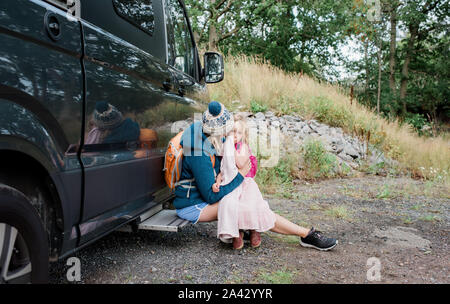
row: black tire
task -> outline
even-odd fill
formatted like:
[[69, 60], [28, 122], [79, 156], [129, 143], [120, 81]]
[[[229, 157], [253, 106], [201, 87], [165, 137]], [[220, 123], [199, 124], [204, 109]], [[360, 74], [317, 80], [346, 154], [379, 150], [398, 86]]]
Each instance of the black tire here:
[[[0, 183], [0, 283], [48, 283], [49, 279], [49, 251], [48, 238], [41, 221], [37, 213], [25, 195], [16, 189]], [[31, 262], [31, 272], [13, 280], [5, 280], [3, 268], [9, 268], [6, 270], [23, 269], [25, 273], [28, 266]], [[17, 237], [14, 243], [14, 248], [9, 264], [5, 267], [6, 259], [9, 243], [10, 236], [15, 234], [15, 229], [17, 232]]]

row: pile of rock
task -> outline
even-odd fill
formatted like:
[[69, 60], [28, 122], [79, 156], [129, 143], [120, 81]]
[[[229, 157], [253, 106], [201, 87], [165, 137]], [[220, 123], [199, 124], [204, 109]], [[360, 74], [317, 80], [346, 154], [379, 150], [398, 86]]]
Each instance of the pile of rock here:
[[[250, 128], [255, 128], [259, 134], [263, 126], [267, 126], [268, 143], [269, 149], [278, 149], [278, 147], [271, 146], [270, 139], [273, 130], [280, 133], [279, 152], [280, 156], [290, 153], [298, 153], [306, 140], [313, 138], [321, 141], [326, 151], [337, 156], [339, 164], [343, 163], [356, 170], [360, 165], [363, 159], [367, 161], [372, 165], [382, 164], [380, 163], [391, 164], [392, 161], [386, 158], [383, 153], [370, 146], [368, 147], [366, 142], [362, 141], [357, 138], [344, 133], [341, 128], [331, 127], [325, 124], [320, 123], [315, 120], [306, 120], [297, 115], [290, 115], [276, 116], [272, 111], [254, 113], [248, 112], [240, 112], [238, 113], [246, 117]], [[192, 118], [187, 120], [178, 121], [171, 124], [172, 132], [177, 132], [187, 127], [192, 122]]]
[[313, 138], [321, 141], [324, 147], [327, 151], [336, 155], [339, 163], [345, 163], [354, 169], [358, 168], [362, 159], [366, 159], [372, 164], [386, 163], [390, 162], [383, 153], [370, 146], [365, 142], [344, 133], [341, 128], [331, 127], [325, 124], [321, 124], [315, 120], [306, 120], [299, 116], [295, 115], [289, 115], [277, 116], [272, 112], [269, 111], [264, 113], [260, 112], [256, 113], [244, 112], [239, 112], [246, 117], [250, 126], [260, 126], [265, 123], [270, 132], [270, 126], [280, 129], [281, 139], [280, 151], [282, 155], [288, 152], [298, 152], [300, 147], [307, 140]]

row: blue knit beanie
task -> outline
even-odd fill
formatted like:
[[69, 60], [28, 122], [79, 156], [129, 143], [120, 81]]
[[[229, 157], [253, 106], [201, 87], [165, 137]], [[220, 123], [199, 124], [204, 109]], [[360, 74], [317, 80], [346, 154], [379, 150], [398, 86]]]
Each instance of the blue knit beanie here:
[[96, 103], [94, 114], [94, 121], [97, 127], [102, 130], [113, 129], [117, 127], [122, 123], [123, 119], [121, 112], [117, 110], [114, 106], [110, 104], [105, 101], [100, 101]]
[[225, 107], [224, 105], [217, 101], [213, 101], [209, 103], [208, 108], [203, 114], [202, 118], [202, 122], [203, 132], [212, 136], [219, 135], [224, 135], [231, 131], [234, 125], [234, 121], [233, 117]]

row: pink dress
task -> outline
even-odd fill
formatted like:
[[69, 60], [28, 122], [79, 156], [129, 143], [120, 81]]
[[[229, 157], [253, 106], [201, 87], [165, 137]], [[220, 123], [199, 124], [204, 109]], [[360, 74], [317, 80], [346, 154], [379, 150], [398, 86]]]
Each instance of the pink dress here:
[[[233, 238], [239, 237], [239, 230], [255, 230], [259, 232], [264, 232], [273, 228], [275, 224], [275, 214], [271, 211], [267, 202], [263, 198], [258, 186], [251, 175], [256, 175], [256, 157], [252, 163], [252, 168], [240, 186], [227, 195], [219, 202], [218, 213], [218, 237], [222, 242], [231, 243]], [[221, 185], [225, 185], [232, 181], [239, 171], [236, 166], [234, 154], [235, 150], [234, 140], [232, 136], [228, 136], [224, 145], [224, 154], [221, 163], [221, 170], [223, 178]]]

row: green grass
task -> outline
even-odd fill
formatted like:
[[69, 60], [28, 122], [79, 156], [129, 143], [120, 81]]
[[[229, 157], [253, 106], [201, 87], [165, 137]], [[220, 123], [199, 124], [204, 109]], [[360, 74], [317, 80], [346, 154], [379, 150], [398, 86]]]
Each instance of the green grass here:
[[414, 223], [413, 222], [413, 221], [410, 217], [406, 217], [405, 219], [404, 217], [403, 223], [407, 225]]
[[251, 101], [251, 103], [250, 108], [253, 113], [262, 112], [266, 112], [267, 110], [267, 106], [261, 104], [256, 101]]
[[316, 204], [311, 204], [309, 207], [309, 209], [315, 211], [316, 211], [324, 209], [320, 206]]
[[393, 192], [390, 186], [386, 184], [379, 190], [379, 191], [377, 195], [376, 194], [376, 198], [381, 199], [388, 199], [394, 197]]
[[430, 222], [440, 221], [439, 217], [438, 217], [434, 215], [426, 215], [418, 219], [420, 220]]
[[[286, 235], [274, 233], [269, 233], [268, 236], [273, 239], [277, 242], [281, 242], [287, 244], [299, 245], [299, 237], [297, 236], [290, 235]], [[305, 227], [309, 227], [310, 225], [308, 223], [302, 222], [298, 225]]]
[[308, 139], [304, 144], [302, 149], [302, 153], [304, 166], [304, 170], [303, 174], [305, 179], [313, 179], [328, 178], [333, 177], [338, 175], [338, 166], [336, 157], [330, 153], [326, 151], [321, 141], [314, 139]]
[[295, 178], [294, 173], [296, 169], [294, 159], [290, 157], [285, 158], [280, 160], [276, 166], [272, 167], [261, 167], [258, 171], [255, 177], [255, 180], [263, 193], [266, 194], [274, 194], [275, 197], [282, 198], [291, 199], [295, 197], [295, 193], [293, 183], [293, 179]]
[[345, 220], [350, 221], [351, 219], [351, 213], [346, 206], [341, 205], [339, 206], [333, 206], [326, 210], [326, 214], [334, 218], [344, 219]]
[[259, 281], [263, 281], [264, 283], [277, 284], [292, 284], [295, 273], [284, 268], [283, 270], [279, 270], [274, 272], [265, 272], [261, 273], [257, 276]]

